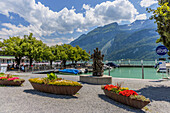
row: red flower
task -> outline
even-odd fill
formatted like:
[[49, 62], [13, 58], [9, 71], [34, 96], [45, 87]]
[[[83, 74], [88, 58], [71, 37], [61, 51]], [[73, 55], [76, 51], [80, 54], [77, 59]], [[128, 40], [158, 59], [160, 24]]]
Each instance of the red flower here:
[[125, 96], [130, 97], [128, 96], [134, 95], [138, 95], [135, 91], [131, 90], [123, 90], [125, 91], [120, 91], [119, 94]]
[[0, 80], [6, 80], [8, 78], [6, 77], [0, 77]]
[[109, 91], [113, 88], [110, 87], [108, 87], [107, 90]]
[[12, 81], [16, 79], [20, 79], [18, 77], [14, 77], [12, 78], [8, 78], [9, 81]]
[[103, 87], [105, 88], [103, 89], [109, 90], [109, 91], [114, 88], [117, 88], [117, 86], [111, 85], [107, 85]]

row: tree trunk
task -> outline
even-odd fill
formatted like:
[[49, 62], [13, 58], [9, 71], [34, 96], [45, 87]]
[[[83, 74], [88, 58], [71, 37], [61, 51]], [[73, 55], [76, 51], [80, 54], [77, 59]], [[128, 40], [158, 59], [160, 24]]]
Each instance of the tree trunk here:
[[77, 68], [77, 61], [75, 61], [75, 68]]
[[30, 58], [30, 67], [32, 64], [33, 60], [34, 59]]
[[50, 66], [52, 69], [52, 64], [53, 60], [50, 60]]
[[64, 68], [66, 68], [66, 60], [63, 60]]
[[19, 57], [20, 58], [15, 57], [15, 61], [17, 62], [17, 65], [20, 65], [21, 58]]
[[19, 57], [20, 58], [15, 57], [15, 59], [17, 63], [17, 67], [15, 67], [19, 69], [20, 72], [20, 64], [21, 58]]

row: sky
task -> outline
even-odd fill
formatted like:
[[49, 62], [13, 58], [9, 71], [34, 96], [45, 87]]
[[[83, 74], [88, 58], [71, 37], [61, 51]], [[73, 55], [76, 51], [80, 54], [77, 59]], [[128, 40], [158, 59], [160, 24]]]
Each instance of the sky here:
[[66, 43], [67, 44], [79, 37], [81, 35], [87, 33], [91, 30], [97, 27], [106, 25], [115, 22], [119, 24], [129, 24], [137, 20], [143, 20], [147, 19], [152, 15], [147, 13], [146, 8], [155, 8], [158, 6], [157, 0], [0, 0], [0, 38], [5, 39], [15, 36], [20, 36], [21, 38], [25, 35], [29, 35], [29, 33], [33, 33], [33, 36], [50, 46], [57, 44], [62, 44]]

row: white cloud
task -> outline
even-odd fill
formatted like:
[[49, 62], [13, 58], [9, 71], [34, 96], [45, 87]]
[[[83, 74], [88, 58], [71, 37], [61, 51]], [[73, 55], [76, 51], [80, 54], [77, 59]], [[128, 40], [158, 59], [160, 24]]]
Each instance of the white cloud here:
[[57, 38], [49, 39], [42, 37], [41, 39], [45, 44], [46, 42], [48, 46], [52, 46], [58, 44], [59, 45], [64, 44], [68, 44], [75, 39], [73, 37], [69, 38], [69, 39], [65, 37]]
[[140, 14], [136, 16], [136, 20], [146, 20], [147, 18], [146, 14], [144, 13], [145, 14]]
[[[116, 0], [112, 2], [108, 1], [104, 2], [100, 4], [97, 4], [94, 8], [90, 8], [87, 10], [86, 11], [86, 23], [87, 25], [91, 25], [92, 23], [96, 25], [102, 25], [107, 24], [112, 22], [116, 22], [120, 23], [122, 21], [128, 21], [133, 22], [135, 18], [135, 17], [138, 13], [136, 9], [135, 8], [132, 3], [127, 0]], [[85, 8], [87, 9], [86, 6]]]
[[23, 35], [27, 35], [32, 32], [34, 33], [34, 37], [35, 36], [39, 39], [41, 38], [39, 38], [42, 32], [41, 29], [37, 28], [39, 27], [33, 26], [31, 25], [26, 27], [26, 26], [21, 25], [21, 24], [17, 26], [15, 25], [10, 24], [12, 23], [4, 23], [1, 25], [8, 28], [2, 28], [0, 32], [0, 34], [1, 38], [5, 38], [4, 39], [8, 38], [8, 36], [12, 36], [10, 37], [15, 36], [19, 36], [23, 37]]
[[54, 12], [47, 7], [46, 7], [42, 4], [39, 1], [36, 5], [35, 0], [18, 0], [16, 4], [16, 0], [6, 0], [4, 1], [0, 1], [0, 13], [1, 13], [9, 17], [9, 12], [12, 12], [17, 14], [21, 17], [22, 17], [33, 26], [37, 27], [42, 30], [42, 32], [40, 36], [45, 35], [43, 36], [48, 35], [55, 32], [62, 33], [71, 33], [75, 30], [74, 29], [80, 26], [84, 20], [83, 14], [77, 13], [75, 13], [75, 9], [72, 9], [68, 10], [67, 8], [63, 8], [62, 10], [58, 12]]
[[10, 16], [10, 19], [14, 19], [14, 17], [12, 16]]
[[[1, 24], [6, 28], [1, 29], [0, 32], [1, 37], [16, 36], [22, 36], [31, 32], [33, 33], [35, 37], [42, 37], [49, 36], [52, 34], [56, 34], [55, 36], [62, 34], [72, 33], [76, 32], [80, 32], [87, 31], [89, 27], [99, 26], [107, 24], [114, 22], [118, 22], [119, 23], [123, 21], [127, 21], [132, 22], [136, 20], [134, 19], [144, 18], [145, 15], [138, 15], [138, 13], [132, 3], [127, 0], [116, 0], [112, 2], [108, 1], [98, 4], [94, 7], [89, 7], [91, 6], [85, 4], [81, 7], [85, 10], [83, 17], [83, 13], [76, 13], [74, 7], [72, 7], [72, 9], [63, 8], [60, 12], [55, 12], [51, 10], [40, 2], [36, 3], [35, 0], [16, 0], [5, 0], [1, 0], [0, 3], [0, 14], [1, 14], [5, 15], [10, 18], [12, 16], [8, 13], [11, 12], [17, 14], [21, 17], [25, 19], [25, 21], [29, 22], [30, 25], [26, 26], [20, 25], [13, 25], [9, 23], [5, 23]], [[71, 42], [72, 38], [68, 39], [68, 38], [57, 38], [53, 41], [57, 41], [57, 43], [66, 43]]]
[[90, 5], [86, 4], [88, 5], [85, 4], [84, 3], [82, 8], [86, 10], [89, 10], [90, 9]]
[[140, 3], [141, 7], [148, 7], [156, 3], [158, 3], [158, 1], [156, 0], [142, 0]]

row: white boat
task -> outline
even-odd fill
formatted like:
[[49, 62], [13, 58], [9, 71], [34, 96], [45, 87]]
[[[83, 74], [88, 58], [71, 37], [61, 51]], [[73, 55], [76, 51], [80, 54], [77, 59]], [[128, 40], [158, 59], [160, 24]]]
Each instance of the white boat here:
[[160, 59], [159, 60], [157, 72], [162, 73], [166, 73], [166, 59], [162, 59], [164, 58]]
[[158, 68], [157, 71], [159, 73], [166, 73], [166, 68]]

